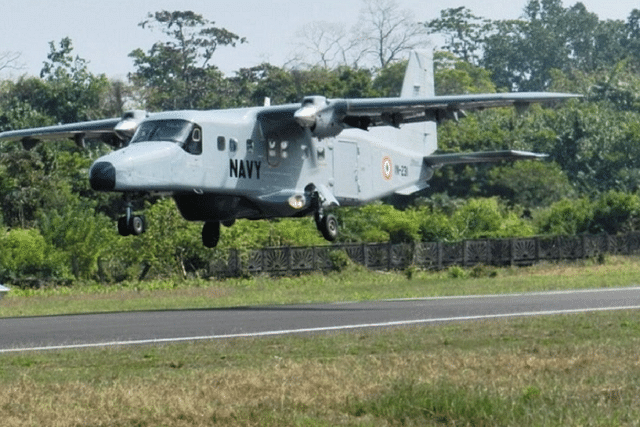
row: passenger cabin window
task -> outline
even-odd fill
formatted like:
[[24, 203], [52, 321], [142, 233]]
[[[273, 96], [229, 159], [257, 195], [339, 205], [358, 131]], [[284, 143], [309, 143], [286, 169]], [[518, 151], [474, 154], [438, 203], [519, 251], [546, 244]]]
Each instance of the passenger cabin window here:
[[156, 120], [146, 121], [140, 124], [131, 141], [132, 144], [154, 141], [163, 141], [175, 143], [188, 152], [196, 155], [202, 153], [202, 129], [197, 125], [186, 120], [176, 119], [171, 119], [167, 120]]
[[279, 165], [280, 161], [288, 158], [289, 156], [288, 147], [289, 149], [289, 141], [283, 140], [269, 139], [267, 143], [267, 159], [269, 164], [274, 167]]
[[246, 142], [246, 146], [247, 154], [253, 154], [254, 150], [254, 144], [253, 140], [249, 139]]
[[217, 146], [219, 151], [224, 151], [226, 148], [226, 140], [224, 136], [218, 136], [217, 141]]
[[237, 139], [233, 138], [230, 138], [229, 143], [229, 150], [232, 152], [236, 152], [238, 148], [238, 143]]

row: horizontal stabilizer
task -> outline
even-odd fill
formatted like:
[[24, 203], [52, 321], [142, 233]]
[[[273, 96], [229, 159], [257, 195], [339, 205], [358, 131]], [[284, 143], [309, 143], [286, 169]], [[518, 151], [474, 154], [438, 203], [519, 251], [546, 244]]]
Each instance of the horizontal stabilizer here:
[[465, 153], [444, 154], [425, 156], [424, 161], [429, 167], [438, 167], [448, 165], [476, 163], [490, 163], [504, 161], [529, 160], [538, 160], [547, 157], [547, 154], [542, 154], [530, 152], [510, 150], [502, 151], [479, 152]]

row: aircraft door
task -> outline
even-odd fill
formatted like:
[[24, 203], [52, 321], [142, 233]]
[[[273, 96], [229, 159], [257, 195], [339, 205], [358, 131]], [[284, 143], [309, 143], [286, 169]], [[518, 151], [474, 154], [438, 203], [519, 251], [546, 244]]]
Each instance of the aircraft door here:
[[334, 193], [337, 198], [357, 199], [359, 195], [360, 189], [358, 172], [359, 154], [359, 150], [357, 144], [353, 142], [343, 141], [337, 141], [334, 147], [333, 152], [334, 189]]

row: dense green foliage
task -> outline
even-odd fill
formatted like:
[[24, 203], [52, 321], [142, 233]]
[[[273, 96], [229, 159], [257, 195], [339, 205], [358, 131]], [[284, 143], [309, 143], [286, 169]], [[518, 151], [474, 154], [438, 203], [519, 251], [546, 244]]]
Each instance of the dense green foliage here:
[[[440, 18], [423, 24], [428, 31], [444, 35], [442, 51], [435, 53], [437, 94], [492, 92], [505, 89], [566, 91], [583, 94], [586, 98], [552, 106], [535, 106], [522, 114], [512, 109], [495, 109], [474, 113], [459, 122], [446, 122], [439, 127], [440, 150], [446, 152], [515, 149], [549, 153], [548, 161], [499, 165], [459, 166], [439, 169], [427, 189], [412, 197], [392, 197], [383, 204], [338, 210], [342, 241], [383, 241], [450, 240], [542, 234], [615, 233], [640, 229], [640, 10], [632, 10], [627, 21], [603, 21], [579, 4], [565, 9], [559, 0], [530, 0], [520, 21], [488, 21], [463, 8], [442, 10]], [[102, 143], [89, 141], [82, 149], [69, 140], [37, 145], [27, 152], [20, 143], [0, 143], [0, 281], [18, 281], [24, 277], [60, 281], [75, 279], [113, 281], [155, 276], [196, 275], [228, 248], [243, 249], [261, 246], [326, 244], [316, 231], [312, 219], [240, 222], [222, 231], [221, 250], [205, 250], [200, 243], [201, 224], [184, 221], [170, 199], [148, 200], [145, 214], [150, 230], [138, 239], [117, 237], [114, 221], [124, 208], [119, 196], [90, 191], [86, 172], [94, 159], [109, 149]], [[130, 53], [135, 69], [127, 83], [110, 81], [87, 70], [87, 61], [74, 55], [71, 39], [53, 42], [39, 77], [26, 76], [0, 82], [0, 131], [117, 116], [126, 108], [143, 108], [151, 111], [182, 108], [217, 108], [258, 105], [268, 96], [274, 104], [297, 102], [303, 95], [320, 94], [330, 97], [398, 96], [406, 62], [393, 62], [381, 69], [344, 66], [289, 69], [266, 63], [225, 76], [214, 64], [216, 49], [230, 49], [245, 39], [194, 12], [160, 12], [151, 15], [139, 25], [146, 29], [158, 29], [163, 38], [148, 49], [140, 48]]]

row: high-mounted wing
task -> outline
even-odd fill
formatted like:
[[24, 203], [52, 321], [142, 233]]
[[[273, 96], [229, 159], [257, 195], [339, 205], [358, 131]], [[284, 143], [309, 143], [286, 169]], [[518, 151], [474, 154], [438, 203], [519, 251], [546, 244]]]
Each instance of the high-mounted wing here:
[[116, 118], [50, 126], [12, 131], [0, 132], [0, 140], [20, 140], [25, 148], [29, 149], [42, 140], [53, 140], [70, 139], [83, 148], [85, 140], [99, 140], [117, 148], [126, 144], [133, 135], [140, 122], [149, 115], [143, 111], [129, 111], [124, 114], [122, 118]]
[[306, 97], [293, 113], [293, 118], [300, 126], [310, 129], [314, 136], [320, 138], [336, 136], [345, 128], [357, 128], [366, 130], [373, 126], [390, 126], [399, 127], [403, 124], [425, 121], [435, 121], [439, 122], [449, 119], [457, 119], [465, 115], [464, 111], [497, 107], [512, 106], [521, 109], [533, 103], [545, 103], [561, 101], [566, 99], [579, 97], [579, 95], [560, 93], [527, 92], [525, 93], [508, 93], [444, 96], [438, 96], [422, 98], [375, 98], [353, 99], [329, 99], [319, 96]]

